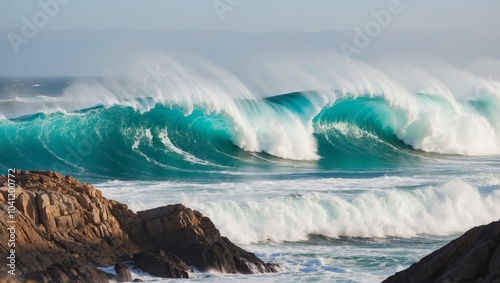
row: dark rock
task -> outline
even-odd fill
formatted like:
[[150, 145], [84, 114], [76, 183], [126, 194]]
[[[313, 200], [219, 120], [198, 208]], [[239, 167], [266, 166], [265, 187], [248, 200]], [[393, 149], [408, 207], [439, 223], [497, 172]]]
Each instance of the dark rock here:
[[112, 280], [116, 281], [117, 279], [116, 275], [115, 274], [107, 273], [106, 274], [108, 281], [111, 280]]
[[489, 273], [492, 273], [496, 271], [500, 271], [500, 246], [498, 246], [493, 254], [489, 265], [488, 268]]
[[134, 265], [138, 268], [155, 276], [166, 278], [189, 278], [189, 267], [180, 259], [176, 256], [172, 254], [168, 253], [163, 250], [152, 252], [142, 252], [134, 255]]
[[49, 266], [46, 270], [33, 272], [29, 273], [24, 276], [24, 280], [28, 281], [31, 280], [37, 282], [47, 282], [73, 283], [71, 282], [80, 283], [90, 282], [101, 283], [105, 283], [109, 282], [107, 274], [97, 269], [91, 264], [83, 260], [77, 259], [68, 259], [59, 263]]
[[145, 211], [141, 211], [137, 213], [143, 223], [147, 233], [153, 243], [157, 248], [166, 250], [178, 256], [189, 265], [196, 267], [200, 271], [205, 272], [213, 269], [225, 273], [240, 273], [247, 274], [273, 272], [274, 269], [268, 268], [265, 263], [253, 254], [238, 247], [226, 238], [221, 236], [218, 230], [210, 219], [197, 211], [192, 210], [180, 204], [175, 204], [157, 208]]
[[143, 280], [137, 278], [132, 281], [133, 282], [143, 282]]
[[275, 273], [282, 272], [284, 271], [283, 267], [278, 264], [274, 263], [266, 263], [266, 266], [270, 271]]
[[132, 276], [131, 271], [127, 266], [122, 263], [116, 263], [114, 267], [114, 269], [116, 273], [116, 278], [117, 282], [128, 282], [132, 280]]
[[385, 280], [386, 283], [395, 282], [471, 282], [475, 281], [480, 282], [500, 282], [500, 221], [496, 221], [488, 225], [476, 227], [466, 232], [465, 234], [438, 250], [425, 257], [405, 270], [399, 272]]

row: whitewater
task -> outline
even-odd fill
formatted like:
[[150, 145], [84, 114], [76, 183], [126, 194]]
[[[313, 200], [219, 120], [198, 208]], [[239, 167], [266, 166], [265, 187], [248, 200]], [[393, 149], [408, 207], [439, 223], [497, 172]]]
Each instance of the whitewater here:
[[[468, 71], [453, 69], [453, 79], [460, 78], [455, 86], [449, 80], [415, 70], [399, 74], [363, 66], [362, 70], [313, 72], [303, 64], [299, 68], [277, 60], [277, 64], [286, 67], [278, 77], [272, 65], [257, 80], [261, 85], [251, 83], [212, 64], [181, 64], [166, 57], [155, 61], [161, 63], [163, 75], [155, 79], [143, 78], [0, 78], [0, 168], [56, 170], [94, 184], [106, 197], [126, 203], [135, 211], [176, 203], [182, 203], [210, 217], [223, 235], [265, 260], [283, 265], [285, 269], [283, 273], [248, 276], [211, 273], [194, 273], [191, 281], [209, 282], [258, 280], [265, 282], [377, 282], [408, 266], [472, 227], [500, 219], [500, 82]], [[135, 275], [145, 280], [158, 280], [135, 269]], [[411, 75], [416, 78], [410, 84], [400, 77]], [[276, 82], [273, 86], [263, 86], [266, 80]]]

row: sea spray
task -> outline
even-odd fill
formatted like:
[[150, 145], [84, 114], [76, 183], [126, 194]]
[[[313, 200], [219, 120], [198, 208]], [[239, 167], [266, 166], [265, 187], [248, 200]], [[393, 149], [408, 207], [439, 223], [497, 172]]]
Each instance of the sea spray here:
[[[185, 169], [216, 170], [222, 167], [243, 165], [268, 166], [278, 163], [292, 165], [287, 160], [303, 161], [328, 167], [337, 168], [359, 157], [381, 163], [422, 156], [421, 152], [445, 154], [484, 155], [500, 153], [499, 123], [496, 119], [500, 99], [494, 94], [480, 96], [474, 100], [450, 102], [441, 96], [432, 94], [415, 94], [412, 99], [418, 102], [411, 110], [401, 107], [395, 107], [384, 96], [350, 94], [339, 91], [321, 91], [288, 94], [264, 99], [232, 99], [226, 98], [219, 103], [214, 97], [210, 98], [211, 106], [193, 101], [187, 103], [193, 108], [186, 114], [184, 104], [160, 103], [150, 99], [136, 100], [134, 107], [129, 100], [106, 107], [100, 106], [69, 113], [61, 112], [36, 114], [14, 119], [0, 120], [0, 135], [2, 139], [3, 166], [12, 165], [27, 168], [48, 168], [54, 162], [65, 163], [68, 167], [57, 169], [70, 172], [83, 166], [91, 173], [98, 173], [101, 167], [110, 168], [108, 173], [121, 172], [123, 168], [134, 167], [134, 171], [170, 176], [171, 172]], [[89, 136], [97, 136], [105, 142], [94, 145], [91, 152], [80, 157], [77, 164], [72, 160], [65, 160], [65, 148], [75, 148]], [[25, 154], [30, 153], [41, 158], [20, 159], [16, 153], [22, 148]], [[331, 104], [326, 102], [326, 94], [336, 101]], [[410, 114], [415, 108], [417, 115]], [[6, 137], [17, 137], [15, 141]]]

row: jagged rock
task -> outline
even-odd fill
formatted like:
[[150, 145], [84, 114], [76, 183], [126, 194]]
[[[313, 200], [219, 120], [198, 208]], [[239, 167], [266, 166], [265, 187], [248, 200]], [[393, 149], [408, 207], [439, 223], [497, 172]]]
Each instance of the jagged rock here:
[[[90, 185], [80, 183], [70, 176], [63, 177], [60, 173], [37, 171], [17, 171], [15, 175], [17, 185], [23, 185], [15, 189], [16, 233], [16, 277], [7, 275], [8, 265], [0, 265], [0, 281], [31, 279], [37, 282], [107, 282], [109, 276], [95, 267], [100, 266], [109, 266], [117, 262], [133, 260], [135, 254], [143, 254], [148, 258], [156, 258], [155, 262], [159, 267], [160, 273], [181, 277], [186, 277], [187, 263], [205, 271], [213, 268], [222, 272], [239, 273], [275, 272], [280, 269], [275, 265], [265, 264], [253, 254], [245, 251], [231, 243], [227, 238], [222, 237], [210, 219], [182, 205], [172, 205], [134, 214], [126, 205], [102, 197], [102, 193]], [[0, 201], [0, 242], [7, 243], [9, 234], [5, 232], [9, 226], [8, 205]], [[6, 176], [0, 176], [0, 198], [9, 199]], [[0, 254], [8, 254], [8, 245], [0, 245]], [[167, 250], [159, 255], [160, 249]]]
[[127, 266], [122, 263], [116, 263], [114, 267], [114, 269], [116, 273], [116, 278], [117, 282], [128, 282], [132, 281], [132, 276], [131, 271]]
[[425, 257], [405, 270], [399, 272], [385, 280], [386, 283], [399, 282], [500, 282], [500, 221], [496, 221], [488, 225], [476, 227], [470, 230], [460, 237], [438, 250]]
[[283, 267], [278, 264], [274, 263], [266, 263], [266, 266], [270, 271], [275, 273], [282, 272], [284, 271]]
[[168, 253], [163, 250], [152, 252], [142, 252], [134, 255], [134, 266], [155, 276], [167, 278], [189, 278], [189, 267], [180, 259], [176, 256], [172, 254]]
[[150, 241], [148, 236], [144, 228], [141, 220], [137, 214], [128, 209], [127, 205], [111, 200], [109, 204], [112, 215], [117, 218], [121, 226], [133, 241], [139, 245], [142, 251], [152, 251], [155, 249], [155, 245]]
[[211, 220], [197, 211], [192, 210], [181, 204], [175, 204], [144, 211], [137, 212], [144, 225], [147, 233], [156, 247], [171, 252], [178, 256], [189, 265], [193, 265], [199, 270], [204, 272], [213, 269], [226, 273], [240, 273], [247, 274], [273, 272], [265, 264], [252, 253], [247, 252], [233, 244], [229, 239], [222, 237]]
[[28, 216], [32, 221], [36, 223], [40, 223], [40, 221], [38, 211], [36, 204], [36, 196], [34, 193], [25, 191], [18, 196], [15, 203], [15, 207], [20, 211]]
[[[84, 262], [88, 265], [77, 269], [87, 271], [80, 277], [85, 278], [85, 274], [94, 274], [95, 266], [108, 266], [123, 258], [131, 260], [133, 254], [140, 250], [138, 245], [129, 240], [127, 233], [122, 230], [117, 218], [107, 216], [106, 220], [95, 223], [91, 218], [93, 212], [81, 205], [76, 198], [83, 194], [75, 190], [70, 186], [83, 186], [82, 184], [73, 182], [57, 173], [17, 171], [16, 176], [16, 184], [23, 183], [25, 188], [17, 187], [15, 200], [16, 214], [16, 276], [17, 280], [28, 274], [53, 282], [65, 281], [67, 276], [71, 282], [77, 282], [76, 277], [71, 277], [74, 272], [64, 260], [72, 262]], [[3, 201], [0, 205], [0, 228], [3, 232], [10, 224], [6, 222], [7, 218], [8, 208]], [[108, 204], [108, 200], [101, 198], [94, 198], [91, 204], [96, 207], [100, 207], [110, 216], [109, 210], [105, 209]], [[2, 264], [0, 280], [7, 274], [7, 266]], [[1, 242], [7, 242], [8, 234], [0, 233]], [[7, 245], [0, 245], [1, 254], [7, 254]], [[0, 177], [0, 185], [6, 181], [6, 177]], [[86, 190], [87, 193], [99, 196], [99, 193]], [[88, 280], [81, 279], [81, 282], [93, 282]], [[100, 219], [102, 211], [97, 211]]]
[[90, 263], [82, 260], [73, 258], [74, 259], [67, 259], [59, 263], [56, 263], [48, 267], [46, 270], [29, 273], [24, 276], [24, 280], [32, 280], [36, 282], [41, 282], [75, 283], [84, 283], [88, 282], [103, 283], [109, 282], [107, 275], [103, 272], [97, 269]]

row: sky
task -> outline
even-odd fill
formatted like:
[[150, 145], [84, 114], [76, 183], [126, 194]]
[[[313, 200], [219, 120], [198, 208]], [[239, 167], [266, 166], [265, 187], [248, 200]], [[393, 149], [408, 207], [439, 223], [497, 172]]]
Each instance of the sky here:
[[[330, 29], [339, 30], [347, 30], [364, 23], [371, 18], [370, 12], [386, 9], [391, 0], [270, 0], [263, 1], [253, 0], [108, 0], [88, 0], [84, 1], [72, 0], [60, 0], [59, 10], [44, 28], [52, 30], [64, 30], [87, 29], [97, 30], [123, 28], [128, 29], [162, 30], [181, 29], [201, 29], [205, 30], [222, 29], [257, 32], [280, 30], [285, 31], [317, 31]], [[490, 32], [500, 30], [500, 1], [490, 0], [471, 1], [467, 0], [402, 0], [398, 1], [404, 12], [394, 18], [391, 28], [398, 30], [469, 30]], [[57, 0], [32, 0], [16, 1], [0, 0], [0, 30], [9, 31], [18, 30], [23, 24], [22, 17], [30, 19], [41, 7], [40, 3], [48, 3]]]
[[287, 0], [117, 0], [37, 0], [10, 1], [0, 0], [0, 76], [97, 76], [130, 68], [124, 64], [150, 53], [158, 53], [168, 56], [181, 52], [202, 56], [233, 72], [250, 68], [250, 63], [286, 53], [292, 58], [307, 52], [326, 51], [348, 55], [349, 59], [369, 61], [396, 56], [408, 58], [433, 57], [460, 64], [490, 57], [500, 61], [500, 1], [490, 0], [473, 1], [467, 0]]

